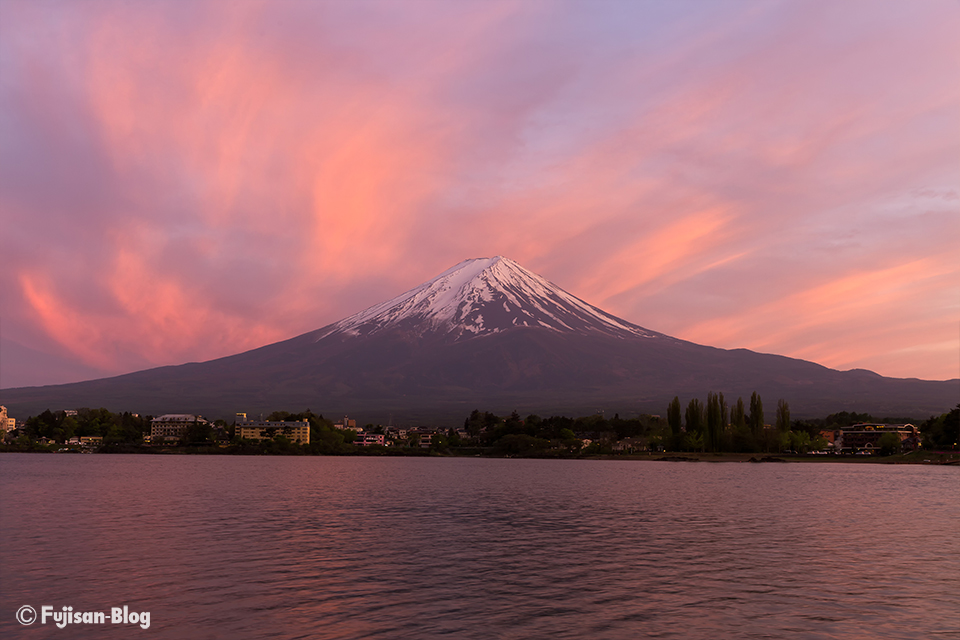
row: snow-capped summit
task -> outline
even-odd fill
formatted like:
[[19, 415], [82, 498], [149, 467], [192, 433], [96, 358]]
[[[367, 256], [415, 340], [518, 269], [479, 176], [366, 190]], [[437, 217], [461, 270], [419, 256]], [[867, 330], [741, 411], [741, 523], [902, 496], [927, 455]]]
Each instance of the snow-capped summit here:
[[581, 300], [508, 258], [497, 256], [463, 261], [432, 279], [386, 302], [376, 305], [337, 323], [316, 339], [336, 333], [351, 335], [371, 335], [389, 328], [403, 328], [421, 333], [432, 332], [451, 335], [455, 339], [502, 332], [517, 327], [541, 327], [559, 332], [600, 333], [622, 337], [629, 336], [653, 337], [660, 335], [615, 317]]

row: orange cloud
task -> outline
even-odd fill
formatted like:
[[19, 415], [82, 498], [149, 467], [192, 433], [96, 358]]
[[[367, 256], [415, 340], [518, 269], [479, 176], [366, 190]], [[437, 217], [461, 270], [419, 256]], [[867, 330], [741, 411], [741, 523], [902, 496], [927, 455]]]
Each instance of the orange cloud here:
[[656, 288], [667, 287], [679, 279], [716, 266], [734, 257], [727, 257], [718, 262], [711, 258], [712, 251], [727, 240], [731, 233], [729, 226], [732, 217], [722, 209], [713, 209], [690, 214], [655, 231], [646, 233], [634, 243], [608, 256], [589, 276], [579, 283], [578, 288], [588, 291], [600, 301], [605, 301], [632, 289], [642, 289], [654, 283]]
[[643, 4], [620, 7], [616, 15], [575, 5], [535, 5], [512, 1], [480, 4], [358, 6], [347, 3], [172, 3], [50, 8], [42, 3], [5, 3], [0, 28], [4, 144], [0, 149], [0, 245], [10, 271], [0, 275], [5, 330], [29, 345], [33, 321], [78, 358], [115, 371], [226, 354], [321, 326], [409, 287], [470, 256], [507, 254], [582, 297], [644, 326], [707, 343], [778, 351], [840, 366], [879, 363], [883, 372], [945, 377], [956, 373], [956, 273], [948, 256], [956, 243], [956, 120], [960, 90], [949, 78], [958, 49], [950, 22], [937, 10], [881, 6], [867, 22], [850, 19], [854, 9], [830, 3], [736, 9], [705, 4], [697, 15], [664, 7], [653, 16]]
[[19, 282], [30, 312], [53, 339], [85, 362], [108, 371], [130, 366], [130, 354], [136, 354], [136, 363], [142, 367], [218, 357], [289, 337], [281, 328], [229, 314], [209, 306], [198, 293], [187, 288], [184, 283], [163, 274], [164, 254], [158, 253], [145, 255], [128, 248], [119, 248], [114, 263], [114, 270], [108, 281], [109, 298], [96, 302], [100, 308], [92, 309], [70, 296], [58, 292], [55, 284], [42, 274], [20, 273]]
[[683, 331], [683, 337], [702, 343], [728, 347], [745, 347], [760, 351], [790, 355], [838, 368], [866, 367], [866, 363], [889, 361], [891, 351], [903, 362], [900, 377], [929, 377], [931, 356], [940, 349], [940, 356], [958, 353], [955, 322], [930, 323], [923, 304], [950, 282], [956, 282], [960, 273], [947, 256], [940, 255], [882, 266], [874, 270], [845, 274], [749, 309], [749, 314], [739, 313], [693, 324]]
[[51, 290], [51, 284], [37, 282], [38, 278], [26, 273], [20, 273], [19, 280], [25, 300], [47, 333], [66, 349], [86, 362], [105, 369], [116, 366], [116, 362], [106, 354], [96, 349], [102, 338], [101, 332], [96, 324], [90, 323], [87, 318], [75, 318], [71, 312]]

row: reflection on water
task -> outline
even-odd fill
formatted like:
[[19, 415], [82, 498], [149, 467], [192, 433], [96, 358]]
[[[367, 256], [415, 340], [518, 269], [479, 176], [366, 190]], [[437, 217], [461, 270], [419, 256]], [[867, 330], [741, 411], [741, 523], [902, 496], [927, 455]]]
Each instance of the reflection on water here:
[[[67, 456], [4, 454], [0, 458], [0, 536], [3, 552], [0, 579], [0, 635], [4, 637], [329, 638], [526, 637], [926, 638], [960, 636], [960, 468], [831, 464], [735, 464], [531, 460], [157, 456]], [[14, 612], [23, 604], [90, 611], [119, 606], [152, 613], [150, 630], [115, 625], [76, 625], [66, 630], [17, 624]]]

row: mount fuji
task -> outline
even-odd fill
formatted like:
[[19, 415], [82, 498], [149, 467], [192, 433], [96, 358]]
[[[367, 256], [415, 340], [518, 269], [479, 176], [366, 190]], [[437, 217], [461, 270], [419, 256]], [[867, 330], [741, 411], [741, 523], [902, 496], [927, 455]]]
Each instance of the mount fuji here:
[[442, 335], [453, 341], [500, 333], [523, 327], [545, 328], [551, 331], [606, 335], [612, 337], [665, 337], [619, 319], [582, 301], [509, 259], [497, 256], [464, 261], [429, 281], [403, 294], [332, 325], [329, 330], [319, 332], [318, 341], [332, 335], [368, 336], [391, 330], [403, 330], [419, 336], [431, 334]]
[[469, 259], [399, 296], [320, 329], [277, 343], [212, 361], [157, 368], [111, 378], [64, 385], [1, 390], [2, 402], [12, 411], [26, 416], [43, 410], [89, 406], [148, 413], [189, 412], [225, 418], [238, 411], [257, 412], [313, 410], [331, 415], [351, 414], [370, 422], [435, 423], [461, 419], [474, 408], [500, 412], [581, 415], [603, 411], [628, 415], [643, 412], [662, 413], [671, 398], [704, 398], [708, 391], [723, 392], [729, 400], [759, 392], [771, 405], [783, 397], [798, 417], [850, 410], [886, 415], [925, 417], [952, 409], [960, 395], [959, 382], [885, 378], [866, 370], [837, 371], [814, 363], [741, 349], [724, 350], [688, 342], [629, 323], [589, 304], [505, 257]]

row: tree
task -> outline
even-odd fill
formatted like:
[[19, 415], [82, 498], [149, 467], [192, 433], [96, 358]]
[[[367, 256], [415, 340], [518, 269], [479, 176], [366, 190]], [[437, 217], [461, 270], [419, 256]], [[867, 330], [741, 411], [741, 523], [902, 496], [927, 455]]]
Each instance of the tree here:
[[718, 393], [718, 401], [720, 406], [721, 422], [720, 421], [721, 429], [721, 437], [729, 423], [729, 408], [725, 400], [723, 393]]
[[462, 439], [458, 432], [452, 427], [448, 430], [447, 435], [448, 443], [450, 447], [460, 447], [462, 444]]
[[500, 423], [500, 419], [494, 414], [487, 412], [481, 412], [478, 410], [474, 410], [469, 417], [465, 420], [464, 427], [472, 438], [476, 438], [480, 433], [491, 429]]
[[681, 430], [681, 404], [679, 398], [675, 396], [669, 405], [667, 413], [669, 426], [673, 435], [678, 435]]
[[957, 448], [960, 441], [960, 404], [948, 413], [930, 418], [920, 426], [920, 430], [923, 435], [923, 448], [944, 450]]
[[436, 452], [444, 452], [448, 450], [449, 446], [449, 439], [443, 434], [437, 431], [431, 439], [431, 443], [430, 450]]
[[752, 433], [756, 438], [762, 434], [764, 426], [764, 415], [762, 401], [758, 393], [754, 391], [751, 396], [750, 405], [749, 425]]
[[731, 426], [735, 428], [743, 428], [747, 426], [745, 406], [742, 397], [739, 397], [735, 406], [731, 413]]
[[706, 412], [706, 436], [705, 441], [706, 449], [710, 451], [718, 451], [720, 448], [720, 438], [722, 427], [722, 423], [721, 396], [712, 392], [708, 392]]
[[703, 435], [699, 432], [688, 432], [684, 435], [683, 442], [683, 449], [690, 451], [702, 451], [705, 445]]
[[195, 421], [186, 428], [181, 439], [181, 445], [194, 445], [205, 444], [213, 440], [213, 431], [208, 423]]
[[790, 412], [788, 403], [783, 398], [778, 400], [776, 415], [776, 425], [778, 430], [782, 432], [790, 431]]
[[704, 410], [703, 405], [698, 399], [694, 398], [689, 403], [685, 412], [685, 416], [686, 430], [688, 433], [699, 432], [703, 431], [704, 419]]
[[792, 450], [798, 453], [807, 453], [811, 445], [811, 439], [809, 434], [804, 431], [790, 431], [788, 432], [780, 432], [789, 435], [789, 445]]
[[882, 434], [877, 443], [880, 448], [880, 455], [884, 456], [888, 456], [896, 453], [900, 453], [902, 446], [902, 441], [897, 433], [890, 432]]

